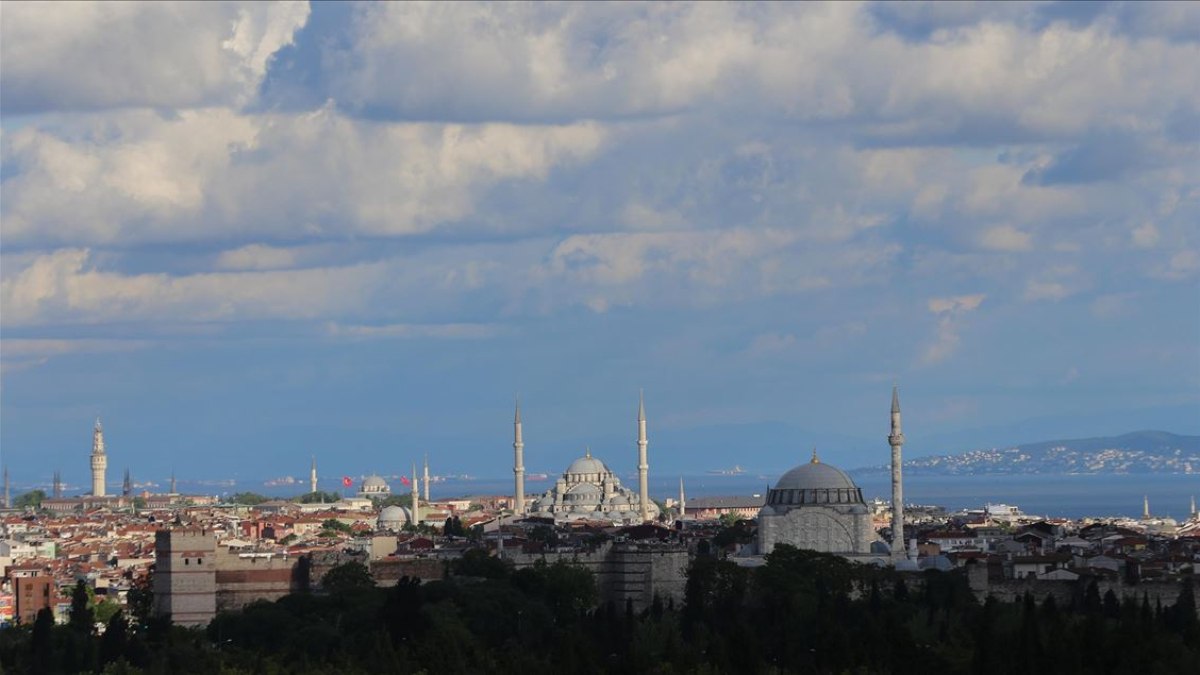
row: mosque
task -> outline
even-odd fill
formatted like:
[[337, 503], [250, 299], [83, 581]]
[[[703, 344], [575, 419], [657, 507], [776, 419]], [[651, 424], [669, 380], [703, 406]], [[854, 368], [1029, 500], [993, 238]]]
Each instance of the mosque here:
[[786, 472], [768, 492], [766, 502], [758, 514], [758, 555], [770, 554], [778, 544], [788, 544], [799, 548], [837, 554], [851, 559], [882, 562], [890, 554], [891, 563], [899, 568], [912, 568], [914, 563], [908, 559], [903, 534], [903, 500], [901, 470], [901, 449], [905, 439], [902, 432], [898, 390], [893, 388], [889, 442], [892, 450], [892, 544], [890, 548], [876, 536], [870, 511], [863, 498], [861, 490], [845, 472], [820, 460], [814, 450], [810, 461]]
[[648, 496], [648, 473], [646, 421], [644, 402], [640, 398], [638, 416], [638, 456], [639, 490], [635, 491], [622, 486], [619, 479], [603, 461], [591, 455], [590, 449], [581, 457], [573, 461], [552, 488], [527, 503], [525, 499], [522, 426], [519, 402], [514, 416], [514, 474], [515, 480], [514, 513], [551, 518], [558, 522], [577, 520], [603, 520], [618, 523], [640, 523], [660, 518], [660, 509]]

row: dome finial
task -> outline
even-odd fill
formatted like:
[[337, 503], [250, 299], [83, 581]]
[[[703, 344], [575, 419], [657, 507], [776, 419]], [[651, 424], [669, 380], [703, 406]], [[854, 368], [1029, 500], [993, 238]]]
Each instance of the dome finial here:
[[818, 457], [816, 448], [814, 447], [812, 451], [812, 456], [811, 463], [814, 464], [820, 463], [820, 461]]
[[585, 457], [590, 459], [591, 457], [590, 448], [590, 444], [589, 446], [585, 446]]

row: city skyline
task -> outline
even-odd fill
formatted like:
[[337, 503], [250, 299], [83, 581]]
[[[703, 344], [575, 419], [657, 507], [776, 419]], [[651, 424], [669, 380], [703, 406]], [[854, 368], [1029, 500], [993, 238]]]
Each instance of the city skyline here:
[[673, 475], [703, 456], [702, 471], [737, 464], [783, 469], [805, 459], [812, 445], [843, 469], [886, 462], [888, 391], [898, 382], [905, 402], [905, 458], [1007, 444], [1155, 429], [1200, 434], [1200, 180], [1200, 85], [1187, 64], [1200, 61], [1199, 9], [1191, 3], [640, 5], [193, 4], [39, 5], [5, 5], [1, 61], [0, 446], [15, 483], [47, 482], [57, 470], [68, 483], [84, 485], [91, 420], [104, 417], [110, 476], [306, 476], [311, 456], [331, 471], [366, 473], [430, 458], [434, 473], [510, 474], [512, 399], [522, 398], [527, 469], [555, 474], [588, 445], [623, 477], [636, 469], [636, 392], [646, 390], [651, 474]]

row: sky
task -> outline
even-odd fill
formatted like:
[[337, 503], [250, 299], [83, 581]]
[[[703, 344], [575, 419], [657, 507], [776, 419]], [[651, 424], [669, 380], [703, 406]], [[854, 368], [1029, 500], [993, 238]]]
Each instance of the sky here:
[[17, 2], [0, 6], [0, 445], [15, 484], [86, 481], [93, 419], [104, 419], [111, 482], [128, 466], [140, 479], [304, 476], [314, 454], [324, 475], [402, 472], [428, 452], [433, 472], [503, 477], [511, 468], [512, 405], [521, 397], [528, 470], [558, 473], [588, 446], [622, 476], [634, 471], [637, 393], [645, 391], [652, 472], [698, 472], [735, 465], [772, 472], [806, 460], [815, 445], [825, 460], [848, 468], [884, 462], [891, 386], [900, 385], [909, 457], [1011, 443], [1152, 429], [1200, 434], [1200, 3], [423, 4]]

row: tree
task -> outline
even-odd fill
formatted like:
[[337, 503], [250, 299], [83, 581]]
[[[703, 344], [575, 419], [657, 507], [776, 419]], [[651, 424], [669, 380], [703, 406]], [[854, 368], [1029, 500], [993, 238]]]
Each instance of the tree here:
[[118, 610], [109, 618], [106, 624], [106, 629], [101, 641], [101, 665], [105, 666], [119, 659], [124, 655], [128, 642], [127, 634], [128, 624], [122, 612]]
[[317, 491], [304, 494], [294, 499], [294, 501], [304, 504], [317, 503], [333, 503], [341, 500], [339, 492], [331, 492]]
[[492, 579], [500, 579], [506, 577], [509, 572], [509, 565], [502, 560], [492, 556], [485, 550], [475, 548], [466, 550], [461, 557], [453, 562], [451, 568], [454, 574], [458, 576], [477, 577]]
[[262, 504], [270, 499], [263, 495], [251, 492], [239, 492], [230, 496], [227, 501], [232, 504], [238, 504], [252, 506]]
[[321, 526], [322, 530], [337, 532], [350, 533], [351, 531], [351, 526], [338, 519], [330, 518], [323, 522]]
[[87, 585], [83, 580], [78, 580], [72, 594], [69, 623], [70, 627], [81, 632], [91, 632], [94, 624], [94, 615], [92, 610]]
[[368, 568], [360, 562], [352, 561], [333, 567], [321, 578], [321, 585], [331, 594], [341, 594], [363, 589], [373, 588], [375, 584]]
[[121, 609], [119, 604], [111, 601], [106, 598], [102, 601], [94, 604], [92, 608], [94, 615], [94, 622], [107, 624]]
[[13, 503], [14, 508], [23, 508], [27, 507], [40, 508], [41, 504], [46, 498], [46, 493], [42, 490], [36, 489], [17, 496]]
[[151, 617], [153, 609], [153, 589], [149, 576], [144, 576], [133, 583], [127, 595], [127, 607], [137, 625], [144, 625], [148, 623]]

